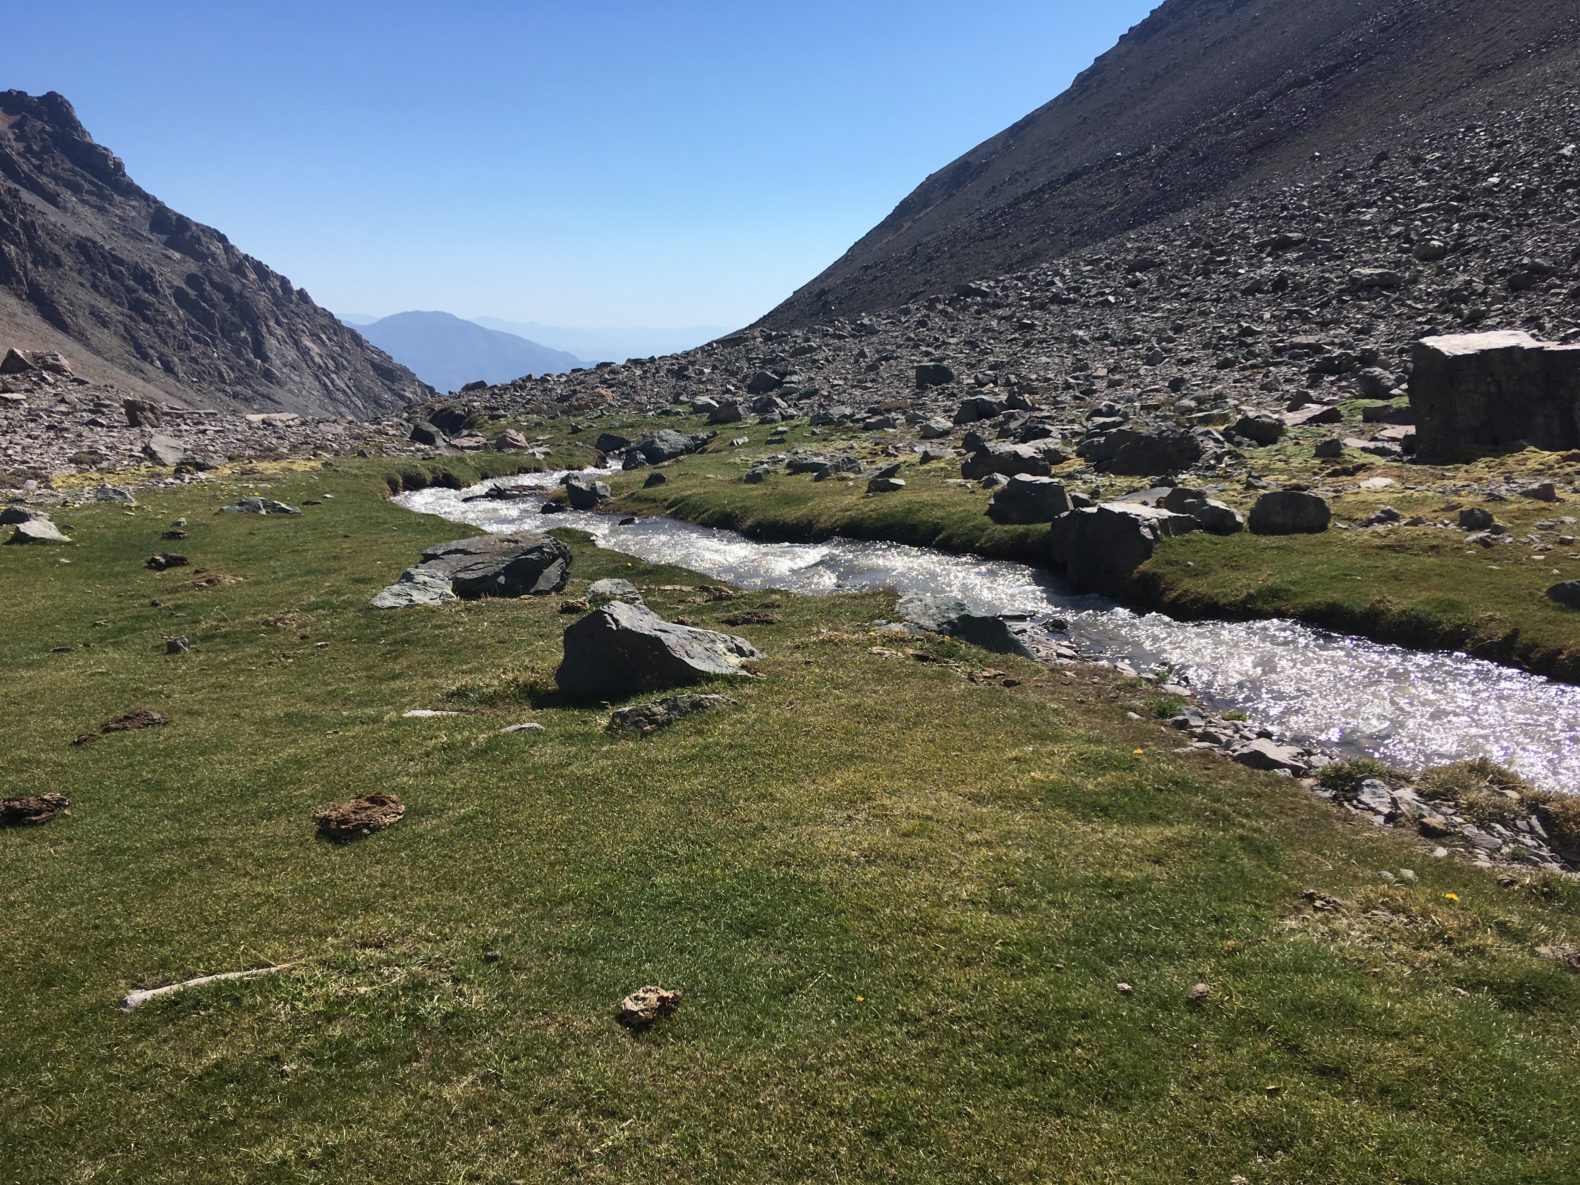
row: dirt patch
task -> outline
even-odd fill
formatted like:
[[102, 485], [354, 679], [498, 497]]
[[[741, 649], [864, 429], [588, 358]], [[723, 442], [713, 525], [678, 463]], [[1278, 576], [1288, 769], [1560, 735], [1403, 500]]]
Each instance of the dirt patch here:
[[639, 1031], [648, 1027], [661, 1018], [673, 1015], [678, 1009], [681, 999], [681, 992], [648, 985], [625, 997], [620, 1003], [617, 1015], [618, 1022], [629, 1029]]
[[108, 733], [126, 731], [135, 731], [152, 727], [166, 726], [170, 723], [169, 719], [157, 711], [142, 709], [108, 718], [101, 726], [101, 732]]
[[752, 610], [732, 614], [721, 618], [721, 623], [730, 626], [770, 625], [777, 624], [779, 619], [775, 614], [760, 610]]
[[1535, 953], [1540, 957], [1557, 961], [1567, 966], [1570, 970], [1580, 973], [1580, 948], [1556, 945], [1539, 947]]
[[244, 578], [218, 573], [209, 573], [191, 582], [194, 588], [204, 589], [220, 587], [226, 587], [241, 583]]
[[25, 826], [45, 823], [69, 809], [71, 800], [66, 796], [57, 792], [38, 795], [8, 797], [0, 801], [0, 826]]
[[371, 835], [388, 827], [402, 818], [406, 808], [394, 794], [379, 792], [321, 808], [314, 816], [320, 834], [333, 842], [348, 842]]

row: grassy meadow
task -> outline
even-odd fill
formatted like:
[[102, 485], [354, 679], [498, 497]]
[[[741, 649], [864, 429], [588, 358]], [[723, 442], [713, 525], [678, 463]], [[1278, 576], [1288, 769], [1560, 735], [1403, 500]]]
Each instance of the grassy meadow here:
[[[1540, 950], [1580, 944], [1580, 884], [1568, 878], [1483, 871], [1432, 856], [1424, 842], [1349, 820], [1293, 782], [1177, 748], [1148, 685], [1092, 671], [1047, 669], [938, 640], [913, 650], [868, 629], [893, 607], [883, 594], [811, 599], [762, 592], [709, 601], [699, 576], [601, 551], [575, 535], [573, 581], [563, 596], [376, 614], [365, 603], [429, 544], [469, 532], [389, 505], [389, 461], [270, 468], [58, 515], [74, 546], [0, 549], [0, 715], [6, 722], [3, 794], [66, 792], [73, 809], [45, 826], [0, 830], [0, 1183], [26, 1183], [987, 1182], [1542, 1185], [1573, 1181], [1580, 1150], [1580, 976]], [[741, 705], [642, 739], [603, 731], [610, 706], [564, 704], [552, 689], [566, 598], [610, 574], [635, 581], [657, 611], [718, 629], [726, 615], [760, 609], [778, 620], [736, 629], [765, 651], [758, 679], [728, 684]], [[389, 831], [339, 847], [314, 836], [318, 806], [378, 789], [396, 792], [409, 810]], [[925, 479], [891, 503], [832, 502], [818, 529], [902, 504], [938, 505], [938, 540], [959, 542], [980, 496]], [[628, 506], [728, 491], [728, 513], [752, 516], [755, 494], [699, 457]], [[634, 1037], [613, 1021], [620, 997], [649, 982], [684, 992], [679, 1014]], [[128, 990], [289, 961], [289, 970], [116, 1009]], [[221, 503], [254, 490], [304, 507], [296, 519], [213, 514]], [[170, 724], [72, 744], [112, 715], [147, 707]], [[407, 466], [399, 481], [470, 480], [493, 460]], [[822, 504], [795, 505], [781, 477], [767, 485], [787, 515], [823, 516]], [[153, 572], [142, 561], [163, 550], [188, 554], [192, 566]], [[178, 516], [191, 537], [160, 540]], [[412, 708], [462, 713], [408, 720]]]

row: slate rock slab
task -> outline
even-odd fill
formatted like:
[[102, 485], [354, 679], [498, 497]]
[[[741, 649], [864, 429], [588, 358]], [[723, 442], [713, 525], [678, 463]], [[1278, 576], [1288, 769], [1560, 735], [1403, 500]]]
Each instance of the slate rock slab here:
[[912, 593], [901, 598], [897, 607], [906, 620], [927, 631], [955, 637], [969, 644], [997, 653], [1032, 657], [1031, 652], [1019, 638], [1008, 618], [974, 613], [963, 599], [946, 595], [926, 593]]
[[743, 638], [668, 622], [647, 608], [614, 600], [572, 624], [564, 633], [564, 657], [555, 678], [562, 692], [573, 698], [612, 698], [695, 683], [711, 677], [746, 677], [745, 663], [761, 657], [760, 652]]
[[384, 610], [450, 603], [459, 599], [453, 591], [450, 578], [442, 572], [419, 566], [405, 570], [396, 583], [388, 586], [375, 595], [369, 604], [373, 609]]
[[449, 579], [453, 593], [463, 599], [544, 595], [562, 590], [568, 580], [572, 559], [570, 549], [561, 541], [533, 531], [501, 535], [485, 535], [437, 544], [423, 551], [421, 568]]
[[70, 539], [48, 518], [41, 517], [30, 519], [17, 523], [11, 536], [6, 542], [11, 545], [71, 543]]

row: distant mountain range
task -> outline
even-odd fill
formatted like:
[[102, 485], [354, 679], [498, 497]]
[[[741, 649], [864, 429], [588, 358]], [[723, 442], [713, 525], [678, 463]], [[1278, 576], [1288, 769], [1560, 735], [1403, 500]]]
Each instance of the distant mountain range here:
[[454, 391], [473, 381], [482, 380], [491, 384], [504, 383], [526, 375], [561, 373], [586, 365], [579, 357], [513, 334], [482, 326], [441, 311], [411, 311], [373, 320], [343, 316], [342, 320], [356, 326], [357, 332], [440, 391]]
[[611, 328], [579, 328], [555, 326], [538, 323], [517, 323], [485, 316], [473, 318], [475, 323], [488, 328], [520, 336], [556, 349], [565, 350], [592, 362], [623, 362], [630, 358], [670, 355], [694, 348], [732, 332], [735, 327], [703, 326], [676, 328], [629, 327]]
[[15, 90], [0, 92], [0, 346], [61, 352], [83, 379], [113, 385], [124, 393], [189, 405], [336, 416], [382, 415], [431, 394], [416, 377], [338, 321], [289, 280], [233, 246], [223, 234], [177, 213], [134, 183], [117, 157], [91, 139], [68, 101], [56, 92], [37, 97]]

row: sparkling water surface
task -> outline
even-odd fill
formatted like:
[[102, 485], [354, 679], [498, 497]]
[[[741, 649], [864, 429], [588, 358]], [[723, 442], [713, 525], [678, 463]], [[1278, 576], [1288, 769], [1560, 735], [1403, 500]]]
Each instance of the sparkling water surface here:
[[1366, 754], [1408, 770], [1474, 757], [1486, 757], [1512, 767], [1541, 788], [1580, 792], [1580, 689], [1457, 653], [1415, 651], [1315, 629], [1287, 620], [1182, 622], [1158, 613], [1134, 613], [1104, 598], [1073, 594], [1046, 571], [1021, 564], [958, 556], [892, 543], [837, 539], [815, 544], [754, 542], [737, 533], [657, 517], [622, 526], [615, 516], [582, 511], [543, 516], [538, 500], [464, 502], [492, 485], [553, 489], [563, 472], [512, 477], [462, 491], [434, 488], [400, 495], [398, 505], [497, 533], [568, 526], [588, 532], [605, 548], [653, 562], [673, 564], [743, 587], [819, 595], [884, 588], [958, 596], [979, 612], [1031, 614], [1035, 619], [1059, 618], [1069, 623], [1068, 637], [1085, 651], [1148, 671], [1166, 664], [1208, 702], [1244, 711], [1250, 719], [1289, 738], [1351, 754]]

